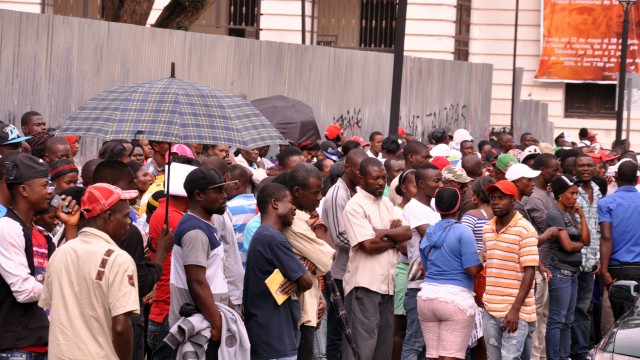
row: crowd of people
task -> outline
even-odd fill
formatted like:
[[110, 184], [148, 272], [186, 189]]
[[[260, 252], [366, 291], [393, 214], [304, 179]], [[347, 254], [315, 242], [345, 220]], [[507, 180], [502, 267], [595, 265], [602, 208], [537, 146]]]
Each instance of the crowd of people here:
[[[358, 135], [347, 139], [337, 123], [326, 128], [323, 140], [239, 150], [220, 144], [173, 144], [142, 139], [107, 140], [94, 159], [78, 163], [80, 137], [57, 135], [42, 115], [31, 110], [21, 118], [21, 131], [9, 123], [0, 126], [0, 359], [382, 359], [587, 359], [602, 335], [600, 323], [605, 291], [615, 280], [640, 280], [640, 229], [629, 214], [640, 212], [638, 157], [626, 142], [606, 151], [589, 129], [581, 129], [577, 143], [565, 132], [555, 138], [555, 147], [526, 132], [517, 144], [507, 132], [478, 141], [465, 129], [436, 128], [420, 140], [399, 127], [397, 136], [373, 132], [366, 141]], [[609, 299], [616, 320], [630, 309], [630, 305]]]

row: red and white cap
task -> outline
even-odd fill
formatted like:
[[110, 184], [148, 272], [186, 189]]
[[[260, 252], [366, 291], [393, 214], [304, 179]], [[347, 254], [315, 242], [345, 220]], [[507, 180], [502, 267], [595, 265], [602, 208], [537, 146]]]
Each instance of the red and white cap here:
[[104, 212], [121, 200], [128, 200], [136, 198], [139, 195], [137, 190], [124, 191], [117, 187], [106, 183], [98, 183], [88, 187], [84, 195], [81, 200], [81, 209], [86, 218], [92, 218]]

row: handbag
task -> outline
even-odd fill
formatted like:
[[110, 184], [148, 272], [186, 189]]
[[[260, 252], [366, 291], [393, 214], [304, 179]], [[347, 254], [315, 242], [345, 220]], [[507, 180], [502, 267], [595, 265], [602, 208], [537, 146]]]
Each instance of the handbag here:
[[[425, 276], [425, 270], [422, 265], [420, 256], [417, 257], [410, 262], [409, 268], [407, 274], [407, 279], [411, 282], [416, 281], [423, 280]], [[459, 222], [457, 221], [451, 223], [442, 229], [443, 232], [450, 227]], [[433, 248], [434, 247], [430, 247], [425, 257], [425, 260], [428, 261], [428, 258]]]

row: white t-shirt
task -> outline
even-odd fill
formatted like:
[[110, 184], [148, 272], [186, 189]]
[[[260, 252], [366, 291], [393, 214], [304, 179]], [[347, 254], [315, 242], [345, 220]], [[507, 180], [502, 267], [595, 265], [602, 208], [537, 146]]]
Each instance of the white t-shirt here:
[[[442, 219], [439, 214], [435, 211], [435, 200], [432, 198], [431, 207], [423, 204], [414, 198], [407, 203], [404, 208], [403, 214], [411, 229], [412, 237], [408, 242], [407, 253], [410, 263], [415, 259], [420, 257], [419, 247], [422, 237], [417, 230], [417, 227], [426, 224], [433, 225]], [[422, 282], [423, 281], [420, 280], [407, 283], [407, 289], [419, 289]]]

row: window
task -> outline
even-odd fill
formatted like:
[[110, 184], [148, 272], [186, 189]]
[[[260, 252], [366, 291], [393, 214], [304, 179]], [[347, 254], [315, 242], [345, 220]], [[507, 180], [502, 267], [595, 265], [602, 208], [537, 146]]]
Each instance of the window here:
[[468, 61], [469, 55], [470, 17], [471, 19], [471, 0], [457, 0], [456, 29], [454, 56], [454, 60], [463, 61]]
[[578, 83], [567, 83], [565, 87], [565, 117], [570, 118], [615, 118], [616, 84]]
[[360, 48], [376, 48], [393, 49], [394, 45], [394, 38], [396, 15], [396, 10], [397, 0], [362, 0], [361, 4], [360, 35]]
[[256, 30], [259, 7], [259, 0], [231, 0], [229, 4], [229, 36], [248, 38], [257, 38], [257, 28]]

